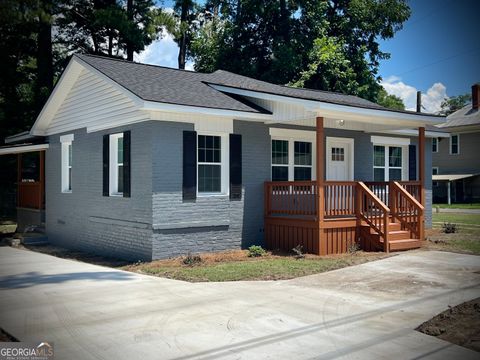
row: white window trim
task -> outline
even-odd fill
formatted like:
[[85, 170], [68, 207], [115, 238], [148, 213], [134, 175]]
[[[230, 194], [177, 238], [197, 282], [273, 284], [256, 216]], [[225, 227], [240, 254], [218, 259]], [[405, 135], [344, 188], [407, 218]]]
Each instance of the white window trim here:
[[73, 148], [72, 144], [74, 139], [74, 134], [70, 134], [66, 135], [60, 136], [61, 150], [61, 193], [72, 193], [72, 183], [69, 184], [69, 171], [72, 167], [72, 164], [69, 164], [69, 147], [72, 146], [72, 163], [73, 161]]
[[[433, 137], [432, 140], [432, 153], [438, 153], [438, 151], [439, 139], [435, 137]], [[434, 140], [436, 144], [435, 151], [433, 150], [433, 146]]]
[[118, 192], [118, 140], [123, 137], [123, 133], [117, 133], [115, 134], [110, 134], [109, 142], [110, 146], [109, 153], [109, 196], [123, 196], [123, 192]]
[[[460, 134], [452, 134], [450, 135], [449, 144], [449, 154], [452, 155], [459, 155], [460, 153]], [[452, 153], [452, 138], [453, 136], [457, 136], [457, 153]]]
[[[299, 130], [282, 129], [274, 128], [270, 128], [271, 141], [270, 142], [270, 165], [271, 163], [270, 172], [270, 179], [272, 179], [272, 166], [281, 166], [288, 167], [288, 181], [294, 181], [294, 167], [307, 167], [311, 168], [311, 178], [313, 182], [316, 178], [316, 141], [315, 132]], [[312, 151], [312, 166], [304, 165], [294, 165], [294, 141], [305, 142], [310, 142]], [[271, 145], [273, 140], [288, 141], [288, 164], [273, 164], [273, 157]]]
[[[404, 146], [396, 144], [380, 144], [374, 143], [373, 146], [383, 146], [385, 149], [384, 166], [375, 166], [373, 161], [373, 169], [380, 168], [384, 169], [384, 181], [386, 182], [390, 181], [389, 178], [389, 171], [387, 170], [394, 169], [401, 169], [402, 174], [401, 181], [406, 181], [409, 179], [408, 166], [408, 157], [409, 155], [408, 150], [408, 146]], [[402, 163], [401, 167], [389, 167], [389, 147], [400, 147], [402, 150]], [[374, 169], [373, 174], [372, 179], [374, 179]], [[374, 150], [372, 155], [374, 157]]]
[[[196, 152], [197, 167], [196, 170], [197, 175], [196, 184], [197, 182], [196, 189], [197, 197], [224, 197], [229, 196], [229, 187], [230, 189], [229, 182], [229, 133], [222, 132], [208, 131], [197, 131], [197, 145], [195, 150]], [[198, 182], [199, 173], [198, 168], [200, 164], [206, 164], [204, 163], [199, 163], [198, 158], [198, 136], [202, 136], [219, 136], [221, 139], [221, 159], [220, 163], [221, 169], [221, 191], [211, 193], [198, 191]], [[209, 164], [216, 164], [214, 163], [206, 163]]]

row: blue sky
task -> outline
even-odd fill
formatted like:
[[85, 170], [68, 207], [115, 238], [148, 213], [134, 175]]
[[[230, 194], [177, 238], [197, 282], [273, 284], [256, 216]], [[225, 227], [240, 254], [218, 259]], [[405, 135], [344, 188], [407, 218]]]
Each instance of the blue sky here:
[[[445, 96], [453, 96], [470, 92], [471, 85], [480, 81], [480, 29], [479, 25], [480, 11], [480, 0], [408, 0], [413, 14], [393, 39], [380, 42], [382, 51], [391, 53], [391, 58], [382, 62], [379, 70], [383, 80], [382, 84], [388, 92], [400, 96], [404, 101], [407, 108], [414, 109], [417, 89], [423, 92], [422, 101], [426, 112], [437, 112], [441, 102]], [[178, 48], [173, 40], [168, 34], [164, 34], [163, 39], [155, 42], [135, 58], [137, 61], [166, 66], [177, 67]], [[172, 7], [172, 0], [166, 0], [158, 4], [166, 8]], [[192, 69], [194, 64], [188, 63], [187, 68]]]

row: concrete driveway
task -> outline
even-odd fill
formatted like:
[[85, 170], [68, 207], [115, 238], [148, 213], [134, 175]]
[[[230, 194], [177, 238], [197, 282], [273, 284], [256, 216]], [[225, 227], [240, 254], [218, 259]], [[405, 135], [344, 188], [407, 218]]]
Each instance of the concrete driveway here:
[[404, 253], [387, 259], [330, 272], [287, 281], [264, 282], [200, 283], [195, 284], [134, 274], [7, 247], [0, 247], [0, 326], [23, 341], [54, 341], [56, 359], [313, 359], [418, 359], [422, 358], [449, 359], [479, 359], [477, 353], [414, 331], [418, 325], [446, 308], [480, 296], [480, 257], [442, 252], [421, 251]]

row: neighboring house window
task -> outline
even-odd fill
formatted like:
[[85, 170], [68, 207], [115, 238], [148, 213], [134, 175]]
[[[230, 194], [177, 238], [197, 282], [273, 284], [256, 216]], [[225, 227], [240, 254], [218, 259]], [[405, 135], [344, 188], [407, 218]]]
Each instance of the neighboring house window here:
[[123, 145], [123, 133], [116, 134], [111, 134], [110, 137], [110, 182], [109, 186], [110, 190], [110, 195], [123, 195], [123, 187], [124, 183], [123, 174], [124, 174], [123, 167], [124, 154], [123, 153], [124, 146]]
[[307, 181], [312, 179], [312, 142], [304, 141], [287, 140], [273, 139], [271, 144], [272, 146], [272, 174], [271, 172], [272, 181], [286, 181], [290, 180], [297, 181]]
[[73, 134], [68, 134], [70, 135], [65, 135], [60, 137], [61, 147], [61, 188], [62, 192], [67, 193], [72, 192], [72, 143], [74, 138]]
[[453, 133], [450, 138], [450, 154], [459, 154], [460, 152], [460, 144], [459, 135], [457, 134], [453, 135]]
[[432, 151], [433, 153], [437, 153], [438, 151], [438, 138], [432, 138]]
[[403, 149], [399, 146], [392, 146], [374, 145], [374, 181], [391, 181], [402, 180]]
[[198, 169], [197, 190], [199, 194], [227, 194], [227, 175], [225, 172], [227, 168], [227, 157], [226, 150], [228, 143], [228, 136], [212, 135], [205, 135], [199, 134], [197, 140], [198, 140], [197, 163]]
[[[438, 175], [439, 173], [439, 168], [437, 167], [432, 167], [432, 175]], [[438, 182], [437, 181], [433, 181], [432, 184], [432, 186], [438, 186]]]

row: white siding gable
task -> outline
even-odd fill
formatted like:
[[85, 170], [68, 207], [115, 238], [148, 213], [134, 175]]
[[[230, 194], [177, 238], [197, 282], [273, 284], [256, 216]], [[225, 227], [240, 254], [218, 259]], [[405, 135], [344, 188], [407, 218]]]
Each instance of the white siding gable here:
[[139, 110], [134, 101], [123, 92], [90, 70], [83, 68], [76, 81], [53, 116], [49, 125], [46, 131], [46, 135], [49, 135], [86, 127], [88, 131], [95, 131], [111, 127], [123, 125], [144, 120], [148, 120], [148, 114], [144, 111]]

